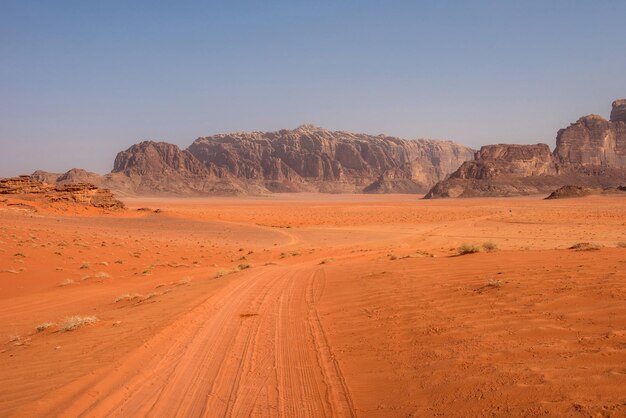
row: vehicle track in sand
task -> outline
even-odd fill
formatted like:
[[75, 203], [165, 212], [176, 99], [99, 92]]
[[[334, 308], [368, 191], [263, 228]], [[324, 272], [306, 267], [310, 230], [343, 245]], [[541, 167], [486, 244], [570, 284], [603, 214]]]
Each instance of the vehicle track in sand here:
[[16, 412], [18, 416], [46, 415], [69, 416], [291, 416], [355, 416], [355, 411], [348, 388], [327, 340], [315, 305], [322, 293], [325, 279], [322, 266], [273, 266], [250, 272], [178, 319], [137, 350], [110, 368], [99, 370], [49, 394], [30, 408]]

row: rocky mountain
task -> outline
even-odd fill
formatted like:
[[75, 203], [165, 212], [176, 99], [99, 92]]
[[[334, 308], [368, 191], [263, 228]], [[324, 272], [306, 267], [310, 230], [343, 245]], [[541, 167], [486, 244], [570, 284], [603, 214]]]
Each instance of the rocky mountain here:
[[190, 195], [226, 195], [252, 193], [317, 191], [335, 193], [345, 192], [354, 193], [423, 193], [438, 181], [443, 179], [473, 155], [473, 150], [450, 141], [420, 140], [408, 140], [382, 135], [377, 136], [339, 131], [331, 131], [309, 125], [304, 125], [296, 129], [273, 132], [241, 132], [197, 138], [186, 150], [165, 142], [143, 141], [117, 154], [112, 172], [103, 176], [80, 169], [73, 169], [63, 174], [38, 171], [32, 174], [34, 179], [59, 185], [78, 183], [89, 183], [108, 188], [121, 195], [145, 194]]
[[331, 131], [309, 125], [305, 125], [293, 130], [286, 129], [275, 132], [257, 132], [224, 134], [198, 138], [186, 151], [210, 171], [221, 170], [219, 175], [225, 179], [224, 171], [248, 186], [253, 185], [271, 191], [367, 192], [372, 193], [395, 192], [424, 192], [432, 185], [446, 176], [472, 155], [472, 150], [449, 141], [419, 140], [407, 140], [381, 135], [376, 136], [339, 131]]
[[446, 179], [436, 184], [427, 194], [425, 198], [454, 197], [502, 196], [548, 193], [561, 186], [572, 185], [591, 187], [614, 187], [626, 183], [626, 100], [617, 100], [613, 103], [610, 121], [596, 115], [588, 115], [558, 132], [555, 151], [551, 152], [547, 144], [525, 145], [516, 145], [506, 144], [483, 146], [473, 159], [464, 163]]

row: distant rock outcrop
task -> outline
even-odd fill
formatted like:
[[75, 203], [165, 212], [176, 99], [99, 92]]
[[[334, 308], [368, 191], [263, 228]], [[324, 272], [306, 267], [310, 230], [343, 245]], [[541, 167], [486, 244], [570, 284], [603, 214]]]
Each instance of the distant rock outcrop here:
[[570, 198], [577, 198], [592, 195], [621, 194], [626, 194], [626, 186], [602, 188], [593, 188], [569, 185], [561, 187], [550, 194], [546, 199], [548, 200]]
[[117, 154], [112, 172], [108, 175], [91, 177], [91, 173], [75, 169], [62, 175], [40, 172], [33, 173], [36, 178], [67, 185], [72, 178], [82, 182], [87, 178], [92, 183], [112, 189], [123, 194], [152, 194], [193, 195], [316, 191], [324, 192], [422, 193], [456, 169], [464, 161], [472, 157], [473, 150], [449, 141], [420, 140], [407, 140], [381, 135], [377, 136], [331, 131], [305, 124], [297, 129], [272, 132], [254, 132], [223, 134], [199, 138], [186, 150], [181, 150], [178, 146], [162, 142], [145, 141]]
[[339, 131], [331, 131], [309, 125], [304, 125], [294, 130], [285, 129], [275, 132], [258, 132], [225, 134], [199, 138], [187, 150], [207, 167], [217, 167], [226, 171], [232, 176], [242, 181], [255, 184], [272, 191], [373, 192], [422, 192], [454, 170], [472, 155], [472, 150], [449, 141], [419, 140], [407, 140], [381, 135], [376, 136]]
[[498, 145], [484, 146], [475, 156], [474, 160], [466, 162], [447, 179], [436, 184], [427, 194], [425, 198], [496, 196], [508, 196], [547, 193], [559, 187], [570, 184], [588, 187], [613, 187], [626, 182], [626, 110], [626, 100], [615, 100], [610, 122], [598, 115], [591, 115], [580, 118], [577, 122], [558, 132], [555, 151], [551, 154], [548, 145], [543, 144], [531, 145]]
[[45, 183], [30, 176], [21, 176], [5, 179], [0, 179], [0, 195], [10, 195], [15, 198], [34, 201], [39, 201], [46, 204], [55, 203], [65, 203], [91, 206], [104, 209], [120, 209], [124, 208], [124, 204], [115, 198], [111, 191], [107, 189], [103, 189], [91, 184], [83, 183], [78, 183], [67, 185], [53, 185]]

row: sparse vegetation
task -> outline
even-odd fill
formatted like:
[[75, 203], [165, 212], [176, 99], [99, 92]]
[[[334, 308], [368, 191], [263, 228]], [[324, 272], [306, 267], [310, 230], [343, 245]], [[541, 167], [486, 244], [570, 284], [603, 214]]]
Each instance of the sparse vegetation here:
[[96, 316], [71, 316], [65, 318], [61, 326], [61, 330], [66, 331], [72, 331], [87, 325], [95, 324], [98, 320]]
[[617, 245], [618, 248], [626, 248], [626, 241], [620, 241], [622, 242], [618, 242]]
[[327, 258], [329, 259], [322, 260], [320, 263], [321, 265], [330, 263], [335, 261], [335, 258]]
[[601, 246], [587, 242], [581, 242], [575, 244], [568, 248], [577, 251], [591, 251], [598, 250], [602, 247]]
[[223, 269], [220, 269], [214, 273], [213, 278], [219, 278], [229, 274], [231, 271]]
[[486, 290], [491, 289], [497, 289], [503, 286], [504, 282], [503, 282], [499, 280], [494, 280], [490, 281], [486, 284], [474, 290], [477, 291], [475, 292], [481, 293]]
[[482, 245], [483, 250], [487, 252], [493, 252], [497, 250], [498, 249], [497, 244], [491, 241], [487, 241], [486, 243], [485, 241]]
[[80, 266], [79, 268], [82, 269], [88, 269], [90, 268], [90, 264], [86, 262], [83, 262]]
[[111, 276], [110, 274], [101, 271], [101, 272], [96, 273], [95, 278], [110, 278]]
[[50, 322], [44, 322], [36, 327], [36, 331], [38, 332], [42, 332], [51, 327], [57, 324]]
[[388, 254], [389, 260], [392, 260], [393, 261], [398, 259], [398, 257], [394, 254]]
[[240, 270], [243, 270], [248, 269], [252, 267], [252, 265], [247, 263], [243, 263], [241, 264], [240, 264], [236, 267]]
[[465, 243], [458, 247], [457, 250], [457, 255], [463, 255], [476, 253], [480, 252], [480, 247], [466, 243]]
[[130, 301], [144, 297], [142, 295], [135, 293], [127, 293], [121, 295], [116, 298], [114, 302], [117, 303], [123, 301]]
[[59, 282], [59, 286], [66, 286], [76, 284], [76, 282], [74, 280], [67, 278], [60, 283]]

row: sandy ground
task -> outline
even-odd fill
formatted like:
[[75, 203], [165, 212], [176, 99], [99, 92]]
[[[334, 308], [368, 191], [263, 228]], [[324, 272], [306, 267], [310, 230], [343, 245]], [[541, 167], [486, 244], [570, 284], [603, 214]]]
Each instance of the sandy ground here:
[[[374, 416], [626, 416], [626, 250], [617, 244], [626, 241], [626, 199], [618, 196], [549, 201], [533, 198], [420, 201], [415, 196], [309, 195], [304, 194], [240, 199], [129, 199], [127, 213], [33, 211], [17, 206], [0, 209], [0, 416], [127, 416], [260, 416]], [[66, 316], [96, 316], [97, 322], [72, 330], [64, 330]], [[456, 249], [464, 243], [480, 246], [492, 242], [497, 250], [457, 256]], [[590, 242], [603, 248], [585, 251], [567, 249], [577, 242]], [[159, 208], [161, 213], [134, 210], [140, 207]]]

